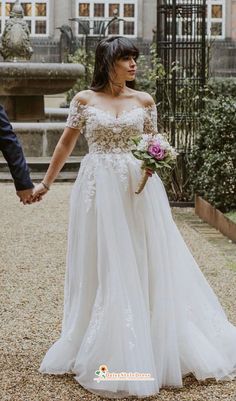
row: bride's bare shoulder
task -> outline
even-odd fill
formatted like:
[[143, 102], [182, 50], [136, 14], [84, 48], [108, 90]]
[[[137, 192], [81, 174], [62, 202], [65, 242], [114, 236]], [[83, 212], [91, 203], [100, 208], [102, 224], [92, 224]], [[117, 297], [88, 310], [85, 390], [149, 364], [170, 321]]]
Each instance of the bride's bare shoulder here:
[[136, 89], [130, 89], [132, 96], [136, 98], [142, 107], [154, 106], [155, 104], [155, 102], [152, 96], [148, 93], [144, 91], [134, 90]]
[[139, 100], [143, 107], [147, 107], [150, 106], [155, 105], [154, 99], [153, 98], [149, 93], [141, 91], [137, 91], [137, 95], [139, 98]]
[[93, 93], [93, 91], [88, 89], [89, 90], [83, 90], [77, 93], [74, 97], [75, 100], [84, 105], [87, 105], [89, 103], [89, 99], [90, 100]]

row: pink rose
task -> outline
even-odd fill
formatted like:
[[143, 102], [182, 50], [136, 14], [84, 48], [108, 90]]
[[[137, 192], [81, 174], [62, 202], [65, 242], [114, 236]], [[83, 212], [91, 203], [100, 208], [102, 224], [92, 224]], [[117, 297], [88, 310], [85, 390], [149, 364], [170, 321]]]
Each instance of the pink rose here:
[[162, 149], [158, 143], [154, 144], [156, 145], [152, 144], [148, 147], [148, 153], [156, 159], [158, 160], [162, 160], [163, 159], [165, 155], [165, 151]]

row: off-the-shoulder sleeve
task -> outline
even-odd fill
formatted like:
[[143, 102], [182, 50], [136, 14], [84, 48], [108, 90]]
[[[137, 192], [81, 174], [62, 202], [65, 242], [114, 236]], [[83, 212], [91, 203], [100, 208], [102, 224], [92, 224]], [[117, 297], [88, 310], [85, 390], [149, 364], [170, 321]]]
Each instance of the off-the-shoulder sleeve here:
[[144, 125], [143, 130], [145, 134], [155, 134], [158, 132], [157, 127], [157, 111], [156, 106], [154, 103], [153, 105], [147, 106], [145, 109], [144, 121]]
[[71, 101], [70, 104], [69, 112], [68, 117], [66, 123], [66, 127], [74, 128], [75, 129], [79, 129], [82, 134], [84, 129], [86, 120], [85, 117], [85, 105], [81, 104], [75, 96]]

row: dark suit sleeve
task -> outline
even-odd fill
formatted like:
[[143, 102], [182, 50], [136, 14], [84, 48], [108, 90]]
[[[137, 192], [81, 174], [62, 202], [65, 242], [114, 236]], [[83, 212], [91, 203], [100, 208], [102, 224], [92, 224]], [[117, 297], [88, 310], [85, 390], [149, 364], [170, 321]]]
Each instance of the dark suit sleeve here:
[[21, 145], [17, 137], [13, 131], [12, 127], [4, 110], [2, 106], [0, 106], [0, 150], [2, 151], [3, 155], [7, 162], [12, 176], [13, 178], [16, 190], [23, 190], [33, 188], [34, 186], [30, 178], [29, 171], [23, 152]]

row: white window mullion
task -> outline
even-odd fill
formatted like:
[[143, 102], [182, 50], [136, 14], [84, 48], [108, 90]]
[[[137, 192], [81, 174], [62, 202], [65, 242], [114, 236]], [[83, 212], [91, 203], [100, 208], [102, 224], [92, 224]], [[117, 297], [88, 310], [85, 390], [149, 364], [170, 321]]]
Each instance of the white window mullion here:
[[46, 35], [49, 36], [49, 29], [50, 13], [50, 5], [49, 3], [51, 2], [47, 1], [46, 10], [46, 19], [47, 17], [46, 24]]
[[[120, 8], [120, 18], [123, 19], [124, 17], [124, 1], [121, 1]], [[120, 21], [119, 24], [120, 22], [120, 35], [123, 35], [124, 33], [124, 21]]]
[[3, 33], [5, 26], [5, 17], [6, 19], [5, 12], [5, 3], [6, 2], [2, 1], [2, 33]]
[[206, 18], [207, 26], [207, 36], [210, 37], [211, 35], [211, 5], [209, 1], [207, 3], [207, 20]]
[[91, 1], [90, 6], [90, 21], [89, 23], [90, 31], [89, 35], [91, 33], [93, 35], [94, 18], [94, 1]]
[[226, 5], [225, 1], [223, 1], [222, 8], [222, 37], [225, 38], [226, 28]]
[[135, 4], [135, 8], [134, 19], [134, 34], [136, 38], [138, 34], [137, 30], [137, 26], [138, 22], [137, 24], [138, 18], [138, 3], [136, 0]]
[[107, 2], [105, 2], [105, 10], [104, 11], [105, 19], [109, 18], [109, 3]]
[[32, 9], [31, 24], [31, 32], [32, 36], [35, 36], [35, 4], [32, 0]]

